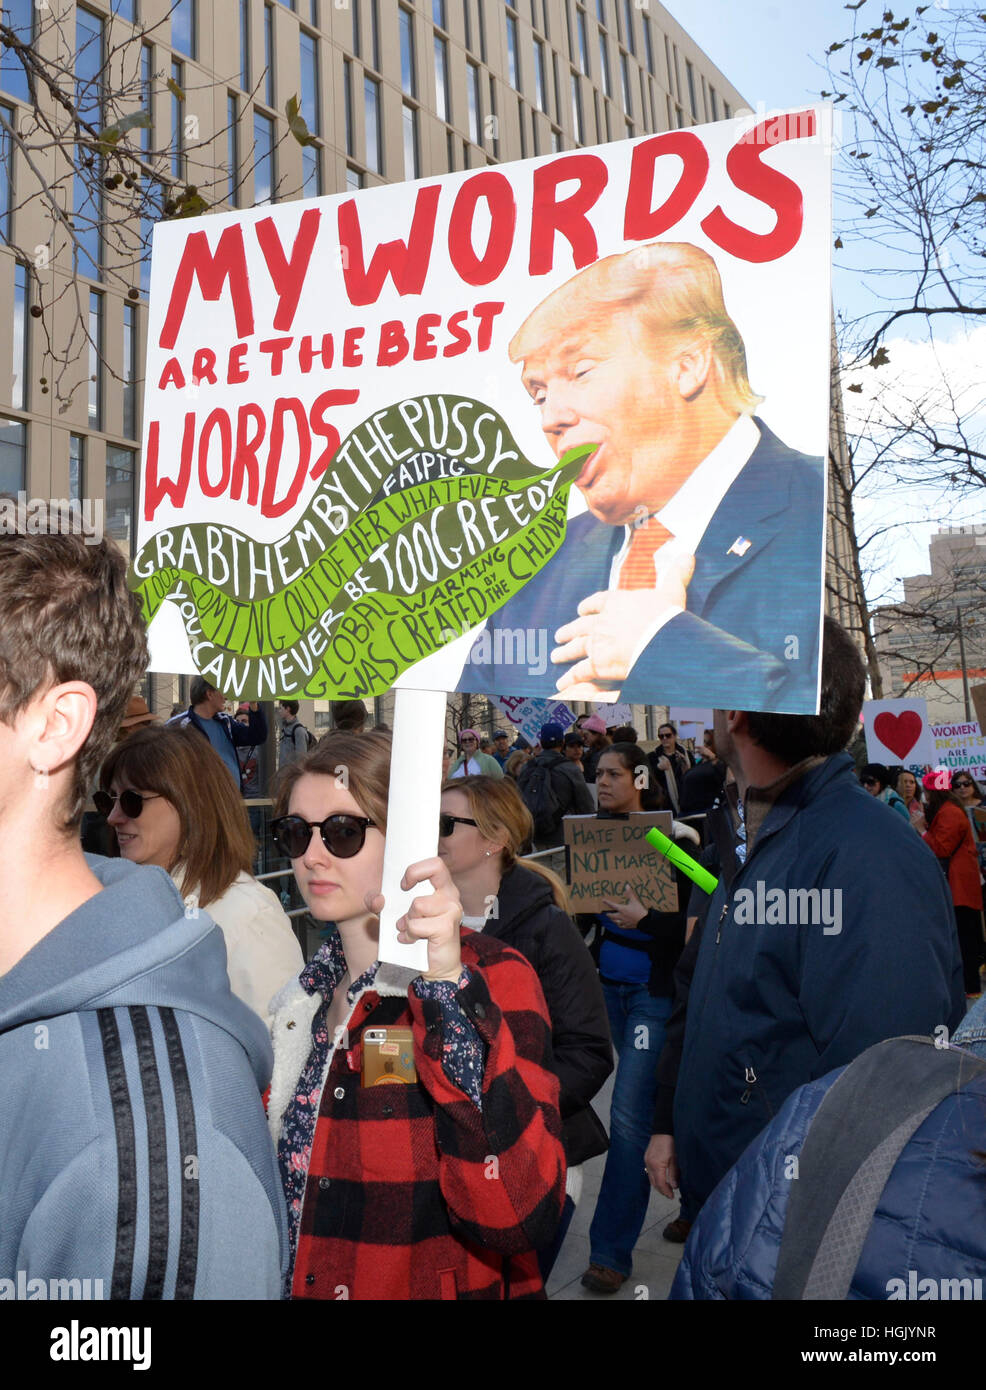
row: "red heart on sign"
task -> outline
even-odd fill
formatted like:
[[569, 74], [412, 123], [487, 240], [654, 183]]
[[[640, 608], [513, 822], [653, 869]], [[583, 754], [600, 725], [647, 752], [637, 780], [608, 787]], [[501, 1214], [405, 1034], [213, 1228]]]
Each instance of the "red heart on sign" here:
[[922, 719], [917, 712], [910, 710], [897, 715], [887, 711], [882, 712], [875, 717], [873, 725], [874, 733], [879, 741], [901, 759], [915, 746], [922, 732]]

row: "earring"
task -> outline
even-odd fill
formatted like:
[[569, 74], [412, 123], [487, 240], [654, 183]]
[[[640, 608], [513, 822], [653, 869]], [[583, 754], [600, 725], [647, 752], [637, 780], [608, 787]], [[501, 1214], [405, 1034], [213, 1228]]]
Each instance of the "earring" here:
[[485, 851], [486, 857], [490, 857], [491, 855], [491, 851]]

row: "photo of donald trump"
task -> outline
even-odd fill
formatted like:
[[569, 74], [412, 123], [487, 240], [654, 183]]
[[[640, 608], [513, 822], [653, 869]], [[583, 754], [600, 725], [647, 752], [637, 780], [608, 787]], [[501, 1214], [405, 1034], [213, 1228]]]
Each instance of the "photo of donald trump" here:
[[[517, 656], [493, 665], [480, 659], [475, 645], [456, 688], [476, 692], [510, 691], [575, 699], [616, 698], [629, 702], [685, 703], [797, 713], [816, 711], [822, 596], [824, 501], [824, 460], [788, 448], [755, 413], [763, 399], [750, 388], [744, 341], [726, 310], [719, 272], [711, 256], [691, 243], [652, 243], [594, 262], [549, 294], [518, 327], [507, 350], [540, 417], [541, 429], [556, 459], [576, 445], [595, 444], [574, 483], [588, 510], [570, 520], [561, 549], [491, 619], [484, 647]], [[540, 676], [523, 666], [519, 646], [495, 642], [496, 630], [545, 631], [551, 653], [547, 671]]]

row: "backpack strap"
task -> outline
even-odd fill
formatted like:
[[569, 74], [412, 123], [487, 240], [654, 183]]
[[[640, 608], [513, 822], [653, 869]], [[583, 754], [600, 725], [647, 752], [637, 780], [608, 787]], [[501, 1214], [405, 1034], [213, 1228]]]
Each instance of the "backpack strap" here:
[[772, 1293], [772, 1300], [845, 1300], [879, 1200], [898, 1157], [915, 1131], [946, 1096], [959, 1092], [967, 1083], [986, 1073], [986, 1062], [959, 1049], [937, 1047], [929, 1037], [905, 1036], [875, 1044], [853, 1061], [827, 1092], [812, 1121], [799, 1156], [797, 1180], [792, 1182]]

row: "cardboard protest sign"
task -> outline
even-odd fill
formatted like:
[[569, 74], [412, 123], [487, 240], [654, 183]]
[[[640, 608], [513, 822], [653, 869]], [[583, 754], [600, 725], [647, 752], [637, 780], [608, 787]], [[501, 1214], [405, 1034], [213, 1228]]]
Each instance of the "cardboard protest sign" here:
[[[155, 227], [149, 313], [140, 516], [132, 579], [151, 627], [152, 670], [198, 671], [233, 698], [367, 698], [396, 686], [555, 698], [701, 702], [802, 712], [816, 709], [829, 381], [830, 109], [822, 107], [757, 120], [754, 116], [519, 162], [315, 199], [164, 222]], [[627, 462], [649, 440], [644, 491], [626, 492]], [[689, 455], [683, 440], [729, 441], [704, 457]], [[689, 353], [696, 379], [678, 389], [675, 363]], [[695, 368], [694, 322], [714, 323]], [[602, 611], [578, 613], [590, 595]]]
[[495, 696], [492, 701], [506, 716], [518, 734], [532, 744], [538, 741], [541, 727], [548, 722], [554, 722], [566, 730], [575, 722], [576, 715], [564, 702], [541, 699], [526, 699], [522, 697]]
[[868, 761], [889, 765], [932, 764], [936, 753], [927, 719], [927, 703], [921, 699], [889, 699], [864, 702], [862, 713]]
[[569, 891], [573, 912], [605, 912], [604, 898], [624, 900], [629, 882], [646, 908], [670, 912], [678, 909], [678, 895], [673, 870], [667, 858], [645, 841], [646, 832], [655, 826], [671, 836], [672, 818], [669, 812], [632, 812], [626, 821], [588, 816], [564, 817], [565, 844], [569, 851], [570, 880]]

